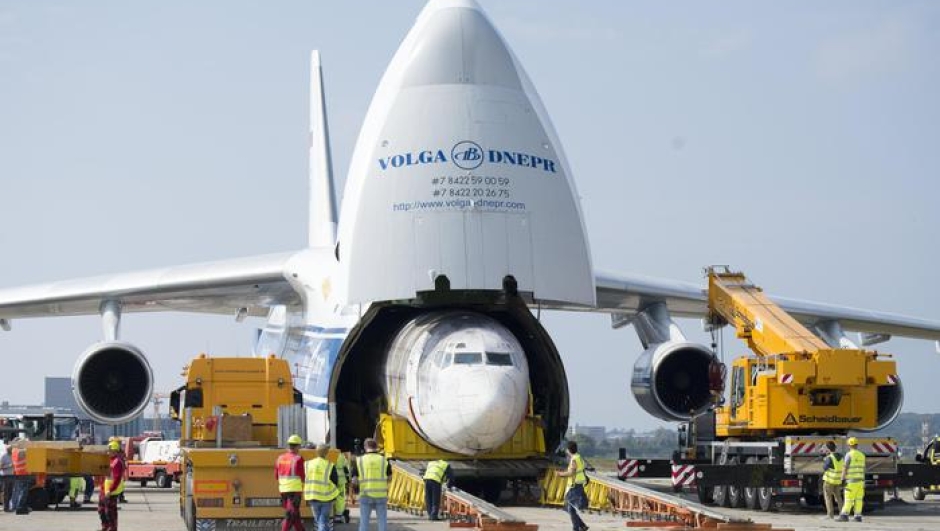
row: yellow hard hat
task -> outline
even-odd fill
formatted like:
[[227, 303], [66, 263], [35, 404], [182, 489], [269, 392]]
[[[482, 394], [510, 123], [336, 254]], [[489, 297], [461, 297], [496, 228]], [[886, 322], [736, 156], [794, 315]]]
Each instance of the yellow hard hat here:
[[111, 440], [108, 444], [108, 450], [115, 451], [120, 451], [120, 442], [117, 440]]
[[849, 437], [847, 441], [847, 444], [850, 446], [854, 446], [858, 444], [858, 441], [856, 437]]
[[293, 434], [288, 438], [287, 443], [290, 445], [300, 445], [302, 444], [302, 440], [300, 436], [296, 434]]

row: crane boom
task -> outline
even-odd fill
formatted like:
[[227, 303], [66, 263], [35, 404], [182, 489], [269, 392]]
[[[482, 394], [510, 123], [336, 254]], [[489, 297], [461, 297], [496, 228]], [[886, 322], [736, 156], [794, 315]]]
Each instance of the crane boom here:
[[713, 325], [730, 324], [737, 330], [737, 337], [746, 341], [750, 349], [758, 356], [768, 356], [787, 353], [810, 355], [820, 351], [829, 349], [828, 345], [783, 310], [766, 296], [761, 288], [749, 282], [743, 273], [709, 267], [708, 271], [709, 287], [709, 313], [707, 318]]

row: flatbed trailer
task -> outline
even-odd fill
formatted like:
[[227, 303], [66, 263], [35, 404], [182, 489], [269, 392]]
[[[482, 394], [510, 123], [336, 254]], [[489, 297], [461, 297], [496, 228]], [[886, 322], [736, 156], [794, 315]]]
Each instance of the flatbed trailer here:
[[68, 441], [15, 441], [12, 447], [26, 450], [26, 467], [29, 474], [18, 476], [5, 476], [6, 480], [26, 479], [30, 485], [26, 504], [33, 510], [45, 510], [50, 504], [59, 505], [67, 493], [69, 478], [81, 476], [106, 476], [109, 470], [109, 459], [104, 446], [81, 447], [78, 443]]

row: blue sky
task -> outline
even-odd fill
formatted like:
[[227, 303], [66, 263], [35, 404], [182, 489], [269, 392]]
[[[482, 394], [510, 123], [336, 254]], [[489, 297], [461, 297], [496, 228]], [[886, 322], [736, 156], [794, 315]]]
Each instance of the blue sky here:
[[[940, 290], [937, 280], [940, 174], [940, 61], [940, 5], [930, 2], [723, 3], [482, 1], [485, 9], [526, 67], [556, 126], [579, 187], [596, 268], [698, 282], [703, 266], [722, 262], [744, 270], [771, 293], [940, 320]], [[424, 2], [23, 2], [0, 3], [0, 287], [294, 249], [306, 242], [307, 92], [309, 50], [322, 50], [336, 174], [343, 181], [356, 135], [378, 80]], [[660, 424], [637, 407], [628, 390], [628, 375], [640, 348], [632, 330], [612, 331], [605, 316], [549, 314], [542, 317], [565, 359], [572, 391], [572, 421], [647, 429]], [[13, 334], [0, 334], [0, 352], [10, 361], [0, 378], [0, 399], [34, 403], [42, 399], [42, 377], [69, 375], [76, 356], [102, 334], [96, 317], [16, 321]], [[124, 318], [123, 336], [149, 352], [161, 391], [180, 385], [179, 368], [201, 350], [218, 355], [249, 354], [253, 327], [223, 316], [131, 315]], [[880, 349], [896, 353], [910, 411], [936, 411], [932, 390], [940, 359], [930, 342], [895, 340]], [[682, 322], [687, 335], [704, 340], [697, 321]], [[743, 351], [743, 344], [725, 353], [726, 359]]]

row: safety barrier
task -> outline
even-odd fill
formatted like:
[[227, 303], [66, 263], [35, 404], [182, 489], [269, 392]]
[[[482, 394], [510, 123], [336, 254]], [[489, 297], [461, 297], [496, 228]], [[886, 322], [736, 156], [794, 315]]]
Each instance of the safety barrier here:
[[[444, 490], [440, 517], [450, 521], [450, 527], [465, 527], [478, 529], [482, 531], [538, 531], [538, 525], [530, 524], [495, 506], [462, 490], [454, 488]], [[406, 463], [392, 460], [393, 473], [389, 486], [389, 499], [388, 503], [390, 508], [415, 514], [421, 514], [425, 511], [424, 494], [424, 482], [419, 470]]]
[[388, 506], [392, 509], [419, 515], [425, 512], [424, 483], [420, 475], [399, 464], [393, 464], [393, 473], [389, 481]]

